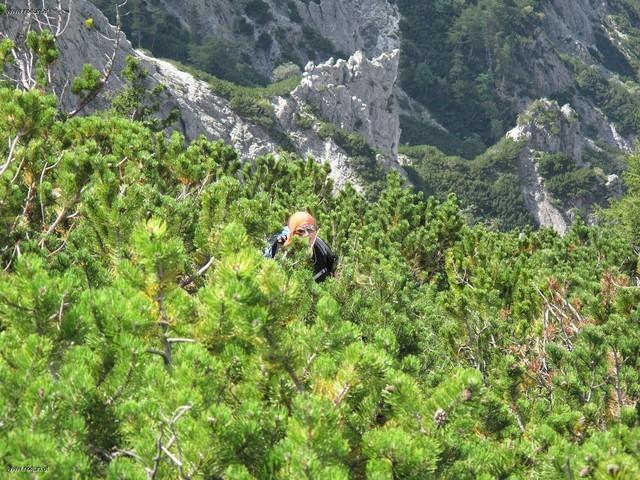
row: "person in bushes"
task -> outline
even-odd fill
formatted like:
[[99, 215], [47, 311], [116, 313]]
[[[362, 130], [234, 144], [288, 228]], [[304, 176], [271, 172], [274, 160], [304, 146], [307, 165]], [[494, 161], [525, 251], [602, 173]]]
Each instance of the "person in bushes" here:
[[294, 236], [296, 236], [308, 239], [310, 248], [312, 251], [312, 257], [314, 272], [314, 280], [317, 282], [322, 282], [329, 276], [334, 276], [337, 265], [338, 258], [324, 241], [318, 237], [318, 227], [315, 218], [310, 214], [302, 210], [291, 215], [287, 224], [280, 233], [271, 236], [268, 241], [268, 244], [264, 252], [265, 258], [274, 258], [281, 247], [288, 247], [291, 243]]

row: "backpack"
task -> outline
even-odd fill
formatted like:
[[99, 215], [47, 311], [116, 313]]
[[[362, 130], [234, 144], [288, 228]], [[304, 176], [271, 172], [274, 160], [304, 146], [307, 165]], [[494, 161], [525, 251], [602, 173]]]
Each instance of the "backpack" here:
[[333, 274], [337, 268], [338, 262], [338, 257], [322, 239], [317, 236], [313, 248], [314, 280], [317, 282], [323, 282], [328, 276]]

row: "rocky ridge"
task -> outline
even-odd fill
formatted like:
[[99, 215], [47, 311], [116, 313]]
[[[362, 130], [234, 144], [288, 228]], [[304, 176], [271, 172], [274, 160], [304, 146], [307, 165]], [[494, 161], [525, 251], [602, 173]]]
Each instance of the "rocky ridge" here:
[[[347, 132], [357, 132], [372, 147], [380, 152], [376, 156], [376, 163], [384, 169], [394, 169], [405, 175], [397, 160], [397, 150], [400, 136], [399, 117], [394, 105], [393, 87], [396, 81], [399, 57], [399, 50], [393, 50], [368, 61], [360, 50], [348, 59], [329, 60], [321, 64], [308, 63], [299, 86], [294, 89], [289, 97], [279, 97], [274, 100], [276, 115], [281, 125], [295, 144], [300, 154], [329, 161], [333, 169], [344, 171], [350, 161], [344, 150], [340, 148], [332, 138], [322, 138], [320, 132], [322, 121], [329, 122]], [[311, 124], [302, 127], [300, 117], [306, 117]], [[349, 178], [351, 183], [358, 183], [352, 174]], [[339, 184], [345, 184], [344, 178], [339, 180]]]
[[[611, 1], [593, 2], [589, 0], [576, 0], [571, 2], [554, 0], [547, 2], [541, 2], [539, 15], [541, 21], [534, 40], [526, 49], [526, 61], [520, 63], [517, 67], [523, 70], [523, 76], [531, 83], [524, 88], [520, 84], [505, 88], [504, 95], [521, 112], [525, 111], [531, 103], [539, 98], [549, 98], [561, 92], [575, 92], [575, 77], [569, 58], [586, 65], [595, 66], [609, 77], [618, 77], [631, 72], [631, 63], [640, 62], [640, 54], [626, 46], [625, 34], [618, 30], [615, 20], [615, 10]], [[591, 135], [625, 152], [631, 151], [635, 138], [621, 136], [609, 117], [583, 95], [573, 94], [571, 100], [571, 105], [576, 112], [583, 131], [588, 127], [595, 132]], [[619, 63], [613, 62], [611, 53], [614, 48], [622, 52]]]
[[298, 108], [308, 104], [324, 119], [343, 129], [360, 133], [370, 145], [396, 158], [400, 135], [400, 125], [393, 90], [398, 74], [399, 50], [395, 49], [368, 61], [363, 52], [358, 51], [347, 60], [330, 58], [327, 62], [316, 65], [312, 62], [307, 63], [301, 83], [291, 94], [291, 98], [298, 104]]
[[[120, 74], [127, 56], [132, 55], [149, 74], [147, 80], [149, 92], [158, 84], [166, 87], [156, 100], [162, 105], [160, 116], [165, 116], [176, 107], [180, 115], [176, 128], [190, 141], [203, 134], [210, 139], [220, 139], [236, 148], [241, 159], [250, 161], [261, 155], [278, 152], [281, 146], [266, 129], [245, 119], [231, 108], [229, 101], [213, 93], [208, 84], [181, 70], [168, 61], [157, 59], [133, 48], [122, 32], [116, 44], [117, 31], [97, 8], [85, 0], [64, 3], [61, 24], [67, 26], [57, 39], [60, 57], [52, 69], [52, 89], [58, 96], [61, 110], [72, 111], [80, 100], [70, 92], [69, 86], [86, 63], [103, 72], [113, 52], [113, 68], [100, 94], [82, 113], [90, 113], [108, 106], [112, 97], [126, 85]], [[398, 50], [369, 61], [360, 51], [347, 60], [330, 61], [316, 65], [309, 63], [300, 85], [287, 97], [276, 97], [271, 100], [280, 131], [288, 136], [299, 155], [330, 163], [336, 187], [340, 188], [349, 182], [360, 190], [365, 186], [353, 167], [351, 157], [331, 138], [323, 138], [318, 133], [318, 124], [311, 128], [301, 128], [295, 121], [308, 105], [318, 105], [317, 120], [332, 122], [349, 131], [359, 131], [371, 147], [382, 150], [377, 160], [382, 168], [395, 168], [402, 171], [395, 158], [399, 135], [399, 119], [391, 106], [393, 89], [397, 76]], [[47, 27], [51, 14], [38, 14], [26, 19], [17, 15], [0, 16], [0, 28], [19, 43], [29, 22], [36, 30]], [[9, 73], [15, 80], [22, 76], [18, 67]], [[91, 27], [84, 22], [92, 18]]]
[[[395, 5], [385, 1], [341, 2], [324, 1], [318, 2], [293, 1], [305, 22], [325, 18], [317, 26], [333, 39], [336, 46], [350, 51], [361, 44], [369, 47], [364, 51], [358, 51], [348, 58], [307, 64], [300, 85], [288, 95], [271, 99], [278, 127], [288, 138], [298, 154], [330, 162], [338, 189], [348, 183], [361, 187], [363, 183], [349, 155], [334, 139], [320, 133], [321, 122], [329, 122], [348, 132], [357, 132], [376, 152], [376, 165], [404, 172], [398, 162], [397, 150], [399, 141], [398, 100], [403, 93], [397, 84], [399, 50], [386, 50], [398, 45], [398, 15]], [[133, 49], [129, 41], [123, 35], [113, 57], [113, 70], [100, 96], [86, 110], [85, 114], [108, 106], [111, 97], [125, 85], [120, 73], [127, 55], [135, 56], [149, 73], [149, 90], [160, 83], [168, 87], [161, 97], [164, 115], [175, 106], [180, 110], [179, 129], [189, 141], [202, 134], [212, 139], [221, 139], [235, 147], [242, 159], [250, 160], [267, 153], [276, 153], [280, 147], [278, 141], [264, 128], [245, 119], [231, 108], [229, 101], [213, 93], [207, 84], [167, 62]], [[587, 124], [597, 127], [598, 138], [624, 151], [631, 150], [631, 139], [623, 138], [604, 114], [587, 101], [578, 97], [572, 107], [557, 108], [561, 119], [559, 134], [535, 116], [515, 127], [508, 135], [527, 144], [520, 157], [521, 186], [528, 207], [540, 224], [564, 233], [571, 220], [571, 210], [558, 205], [546, 189], [535, 160], [535, 152], [565, 152], [579, 165], [585, 146], [596, 150], [593, 140], [586, 137], [581, 126]], [[532, 62], [533, 80], [538, 91], [551, 92], [565, 87], [573, 81], [567, 67], [557, 54], [556, 43], [565, 41], [564, 51], [594, 63], [592, 42], [598, 42], [594, 24], [607, 9], [606, 2], [597, 7], [585, 0], [578, 0], [575, 11], [557, 0], [545, 5], [544, 31], [554, 31], [554, 35], [541, 36], [531, 48], [532, 55], [540, 53], [540, 58]], [[78, 103], [78, 98], [71, 94], [69, 86], [86, 62], [100, 70], [104, 69], [116, 44], [116, 30], [92, 4], [83, 0], [63, 2], [63, 23], [66, 27], [57, 40], [62, 55], [51, 71], [55, 80], [52, 88], [59, 97], [62, 109], [70, 112]], [[0, 18], [0, 30], [12, 38], [24, 38], [25, 17], [6, 15]], [[266, 25], [279, 25], [282, 7], [281, 2], [268, 1], [272, 19]], [[350, 38], [333, 18], [342, 11], [345, 21], [355, 28]], [[32, 26], [46, 26], [55, 15], [31, 17]], [[619, 192], [619, 182], [615, 175], [606, 178], [610, 192]], [[520, 96], [515, 98], [526, 111], [531, 99]], [[178, 8], [186, 2], [164, 2], [169, 10]], [[217, 1], [216, 5], [223, 10], [235, 7], [229, 2]], [[232, 16], [221, 15], [218, 20], [226, 22], [232, 28]], [[20, 77], [19, 69], [13, 71], [15, 79]], [[198, 11], [198, 0], [190, 3]], [[301, 118], [312, 119], [304, 126]]]
[[[572, 205], [564, 205], [551, 195], [545, 185], [545, 180], [540, 172], [537, 158], [540, 153], [564, 153], [578, 167], [591, 167], [581, 160], [584, 148], [594, 146], [590, 140], [582, 136], [576, 111], [568, 103], [561, 107], [555, 102], [543, 98], [533, 103], [526, 112], [521, 115], [517, 126], [506, 134], [507, 138], [526, 143], [519, 156], [519, 171], [522, 191], [527, 208], [541, 226], [550, 228], [563, 235], [575, 217], [574, 207], [588, 213], [591, 209], [595, 199], [588, 195], [579, 199]], [[601, 174], [599, 179], [612, 197], [620, 195], [620, 182], [618, 176], [614, 174], [607, 175]]]
[[172, 108], [177, 107], [180, 113], [178, 124], [175, 128], [181, 132], [188, 142], [204, 134], [208, 139], [220, 139], [233, 146], [238, 152], [241, 159], [251, 160], [261, 155], [275, 152], [278, 146], [263, 128], [248, 122], [232, 110], [227, 100], [214, 94], [208, 84], [179, 69], [170, 62], [152, 57], [139, 50], [135, 50], [131, 53], [142, 61], [145, 68], [150, 74], [152, 82], [157, 82], [168, 87], [163, 96], [161, 116], [166, 116]]

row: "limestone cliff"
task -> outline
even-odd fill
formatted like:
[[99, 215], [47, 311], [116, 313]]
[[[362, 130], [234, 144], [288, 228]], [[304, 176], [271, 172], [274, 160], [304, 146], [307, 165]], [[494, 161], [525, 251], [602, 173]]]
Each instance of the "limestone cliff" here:
[[[348, 153], [332, 138], [319, 135], [320, 122], [327, 121], [349, 132], [360, 132], [370, 146], [380, 150], [375, 162], [384, 170], [391, 168], [403, 172], [396, 159], [399, 124], [397, 112], [387, 107], [392, 101], [393, 85], [396, 79], [398, 52], [394, 51], [369, 61], [359, 51], [348, 60], [329, 61], [317, 66], [309, 65], [300, 85], [290, 95], [271, 99], [280, 130], [286, 134], [300, 156], [329, 162], [337, 189], [349, 183], [360, 189], [364, 186]], [[234, 146], [246, 161], [267, 153], [276, 153], [279, 149], [278, 142], [263, 128], [244, 119], [232, 110], [228, 101], [212, 93], [207, 83], [196, 79], [190, 74], [182, 71], [169, 62], [153, 58], [139, 51], [133, 52], [146, 63], [153, 79], [167, 86], [165, 109], [177, 104], [181, 113], [180, 118], [181, 130], [188, 140], [203, 134], [210, 138], [219, 138]], [[343, 74], [345, 65], [349, 65], [350, 79], [344, 78], [342, 84], [326, 84], [327, 79], [334, 79]], [[307, 108], [316, 102], [318, 106], [317, 114], [309, 115]], [[311, 125], [301, 126], [301, 116], [311, 116]], [[342, 95], [333, 95], [334, 88]], [[388, 73], [381, 77], [381, 70]], [[376, 96], [385, 91], [386, 95]]]
[[[532, 104], [520, 117], [517, 126], [506, 135], [516, 141], [525, 141], [525, 145], [519, 157], [519, 167], [521, 187], [527, 208], [541, 226], [549, 227], [561, 234], [565, 232], [573, 219], [576, 209], [588, 214], [595, 202], [603, 200], [596, 197], [590, 192], [569, 202], [554, 198], [545, 185], [549, 179], [543, 177], [540, 171], [540, 155], [546, 153], [565, 154], [565, 161], [572, 162], [576, 165], [563, 166], [567, 171], [577, 168], [589, 169], [592, 165], [582, 160], [584, 148], [594, 147], [590, 140], [582, 136], [576, 111], [567, 104], [561, 107], [555, 102], [543, 98]], [[607, 175], [600, 169], [594, 169], [596, 181], [608, 195], [614, 197], [620, 195], [620, 184], [616, 174]]]
[[317, 65], [310, 62], [306, 67], [301, 83], [287, 98], [280, 97], [274, 100], [277, 116], [283, 128], [294, 142], [300, 154], [328, 160], [334, 169], [342, 171], [351, 163], [345, 151], [339, 147], [333, 138], [323, 138], [321, 134], [322, 122], [328, 122], [347, 132], [356, 132], [374, 149], [378, 150], [375, 161], [382, 170], [394, 169], [405, 175], [397, 160], [397, 154], [400, 132], [398, 111], [395, 107], [393, 89], [397, 76], [399, 50], [393, 50], [368, 61], [360, 50], [348, 59], [329, 60]]
[[[267, 0], [231, 2], [227, 0], [188, 0], [172, 1], [162, 0], [163, 7], [180, 20], [184, 27], [191, 32], [197, 28], [199, 36], [213, 35], [233, 41], [251, 55], [253, 65], [266, 76], [270, 76], [274, 67], [287, 59], [294, 59], [300, 64], [313, 60], [326, 60], [331, 53], [343, 52], [346, 56], [360, 49], [367, 56], [375, 56], [399, 47], [399, 15], [396, 3], [385, 0], [293, 0], [285, 2], [278, 0]], [[259, 38], [267, 36], [271, 40], [267, 48], [255, 48]]]
[[372, 147], [378, 148], [395, 158], [397, 154], [400, 134], [399, 119], [392, 90], [398, 73], [399, 49], [389, 53], [385, 53], [372, 60], [366, 59], [363, 52], [358, 51], [347, 60], [341, 59], [328, 61], [315, 66], [311, 61], [306, 67], [302, 82], [291, 94], [292, 99], [299, 105], [310, 104], [321, 117], [343, 129], [360, 133]]

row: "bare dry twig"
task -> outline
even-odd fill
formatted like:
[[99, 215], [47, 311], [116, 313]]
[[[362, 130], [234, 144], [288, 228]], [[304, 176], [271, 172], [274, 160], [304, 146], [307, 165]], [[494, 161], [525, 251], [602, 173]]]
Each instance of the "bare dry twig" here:
[[117, 52], [123, 35], [122, 30], [122, 20], [121, 9], [126, 5], [128, 0], [124, 0], [121, 4], [116, 4], [116, 29], [114, 41], [114, 46], [110, 56], [108, 57], [101, 76], [99, 83], [87, 96], [82, 99], [80, 103], [75, 109], [68, 113], [69, 118], [73, 117], [82, 111], [90, 102], [94, 100], [99, 93], [103, 89], [112, 73]]

